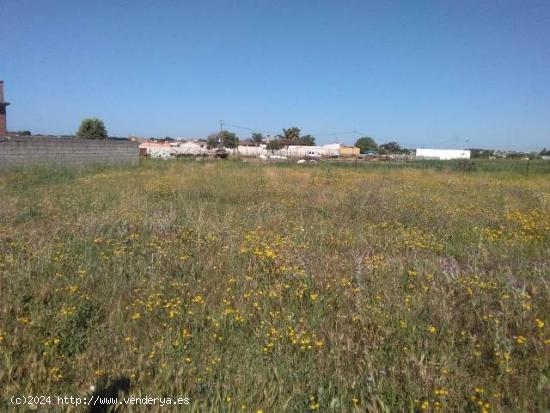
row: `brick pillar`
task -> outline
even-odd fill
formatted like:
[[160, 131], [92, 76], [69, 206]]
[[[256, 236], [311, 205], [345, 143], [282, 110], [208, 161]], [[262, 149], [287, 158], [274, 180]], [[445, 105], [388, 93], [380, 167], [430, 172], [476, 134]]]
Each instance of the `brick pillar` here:
[[4, 101], [4, 85], [3, 81], [0, 81], [0, 137], [3, 136], [7, 136], [7, 131], [6, 112], [6, 108], [9, 104], [10, 103]]

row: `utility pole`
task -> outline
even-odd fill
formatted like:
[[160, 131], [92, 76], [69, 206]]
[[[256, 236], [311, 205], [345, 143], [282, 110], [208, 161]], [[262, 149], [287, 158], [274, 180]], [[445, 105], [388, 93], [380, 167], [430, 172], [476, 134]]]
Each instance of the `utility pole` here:
[[220, 132], [218, 138], [218, 147], [221, 148], [222, 146], [222, 138], [223, 124], [223, 120], [220, 120]]

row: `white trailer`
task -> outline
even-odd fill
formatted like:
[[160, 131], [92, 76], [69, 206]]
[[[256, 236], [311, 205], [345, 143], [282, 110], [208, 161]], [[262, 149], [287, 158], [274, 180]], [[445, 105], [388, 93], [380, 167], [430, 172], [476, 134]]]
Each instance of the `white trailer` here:
[[440, 160], [463, 159], [470, 159], [471, 155], [470, 150], [433, 149], [416, 149], [416, 159], [435, 159]]

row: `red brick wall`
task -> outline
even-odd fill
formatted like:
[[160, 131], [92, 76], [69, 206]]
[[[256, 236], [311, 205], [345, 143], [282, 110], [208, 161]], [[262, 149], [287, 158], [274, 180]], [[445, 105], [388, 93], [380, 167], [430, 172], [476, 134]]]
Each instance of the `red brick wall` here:
[[3, 136], [7, 136], [6, 114], [6, 108], [0, 104], [0, 137]]
[[6, 110], [6, 106], [8, 105], [3, 105], [4, 99], [4, 82], [0, 80], [0, 137], [3, 136], [7, 136], [7, 131]]

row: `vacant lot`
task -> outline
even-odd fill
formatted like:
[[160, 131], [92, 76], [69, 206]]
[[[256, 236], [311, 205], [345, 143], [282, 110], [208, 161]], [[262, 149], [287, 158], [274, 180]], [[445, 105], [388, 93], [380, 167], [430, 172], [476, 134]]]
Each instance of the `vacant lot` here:
[[[101, 388], [117, 378], [129, 378], [131, 396], [190, 397], [190, 407], [127, 408], [122, 411], [331, 412], [435, 411], [498, 412], [544, 411], [550, 404], [550, 180], [548, 174], [505, 172], [463, 172], [383, 168], [378, 170], [320, 165], [266, 166], [225, 161], [145, 163], [134, 169], [102, 169], [83, 171], [56, 169], [4, 173], [0, 178], [0, 411], [8, 409], [11, 395], [89, 395], [91, 384]], [[83, 411], [82, 407], [49, 406], [50, 411]]]

